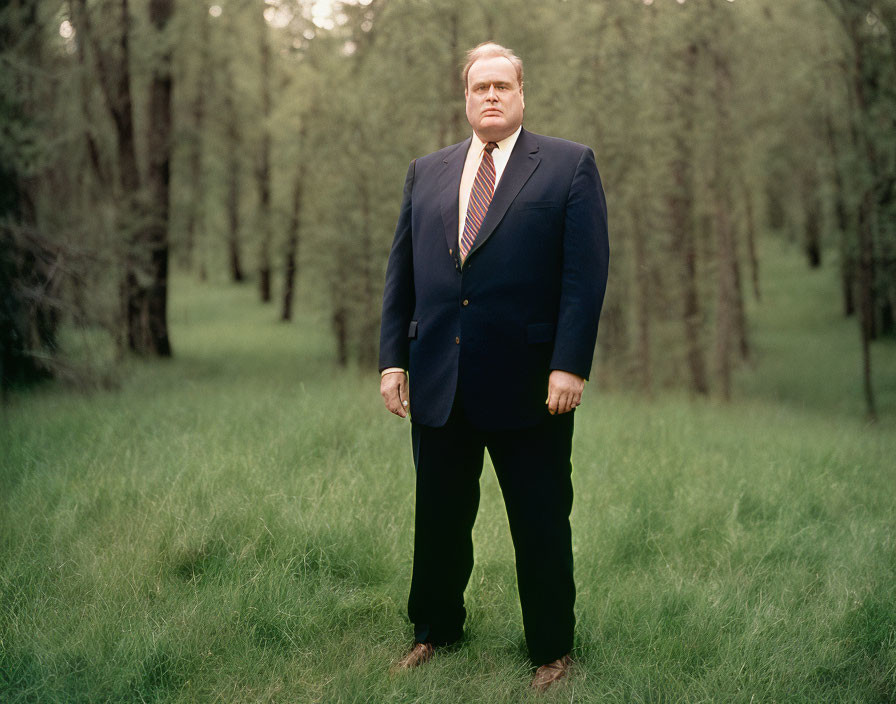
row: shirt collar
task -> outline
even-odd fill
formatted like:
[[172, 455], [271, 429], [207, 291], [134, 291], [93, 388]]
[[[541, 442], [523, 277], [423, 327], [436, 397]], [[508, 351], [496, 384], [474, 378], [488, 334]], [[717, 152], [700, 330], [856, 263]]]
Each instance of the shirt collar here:
[[[497, 149], [503, 152], [509, 153], [513, 148], [521, 132], [522, 126], [521, 124], [515, 132], [497, 143]], [[472, 144], [471, 146], [475, 153], [480, 153], [484, 148], [486, 144], [474, 132], [472, 136]]]

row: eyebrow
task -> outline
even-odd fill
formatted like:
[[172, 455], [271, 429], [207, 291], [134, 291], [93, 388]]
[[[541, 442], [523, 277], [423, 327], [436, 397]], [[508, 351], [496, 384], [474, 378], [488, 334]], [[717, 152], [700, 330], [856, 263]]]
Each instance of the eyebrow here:
[[512, 85], [509, 81], [499, 80], [494, 81], [479, 81], [473, 84], [473, 88], [477, 88], [491, 85], [500, 86], [508, 86]]

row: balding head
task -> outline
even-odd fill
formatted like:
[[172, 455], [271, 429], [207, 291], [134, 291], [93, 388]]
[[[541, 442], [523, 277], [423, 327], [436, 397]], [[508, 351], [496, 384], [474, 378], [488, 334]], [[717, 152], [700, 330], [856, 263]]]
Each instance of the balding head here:
[[505, 47], [494, 42], [489, 41], [481, 44], [468, 51], [465, 64], [462, 71], [462, 77], [465, 89], [469, 89], [468, 82], [468, 77], [471, 66], [479, 59], [497, 57], [502, 57], [508, 59], [513, 66], [516, 73], [516, 76], [520, 89], [523, 85], [523, 62], [513, 51]]

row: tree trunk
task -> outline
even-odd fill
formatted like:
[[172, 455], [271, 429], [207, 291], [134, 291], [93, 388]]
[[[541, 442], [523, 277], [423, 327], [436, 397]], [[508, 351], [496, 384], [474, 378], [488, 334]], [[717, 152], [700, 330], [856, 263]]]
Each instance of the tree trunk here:
[[822, 262], [821, 237], [821, 223], [822, 219], [821, 208], [818, 197], [817, 186], [817, 181], [813, 173], [808, 173], [804, 179], [802, 196], [803, 200], [805, 215], [803, 248], [810, 268], [815, 269], [820, 267]]
[[245, 279], [242, 263], [242, 250], [240, 234], [240, 219], [241, 165], [239, 156], [241, 144], [239, 120], [233, 95], [234, 91], [232, 73], [228, 64], [225, 71], [225, 83], [227, 87], [224, 98], [224, 109], [227, 116], [226, 130], [227, 148], [227, 171], [226, 182], [227, 188], [226, 207], [228, 227], [227, 236], [228, 261], [231, 281], [238, 283]]
[[751, 191], [743, 176], [743, 172], [740, 172], [741, 189], [743, 193], [746, 219], [746, 224], [747, 244], [752, 288], [754, 297], [756, 301], [761, 301], [761, 294], [759, 276], [759, 263], [756, 244], [756, 231], [754, 211], [753, 198]]
[[[130, 317], [129, 338], [133, 341], [132, 349], [139, 353], [166, 357], [171, 355], [167, 321], [167, 304], [169, 249], [168, 236], [170, 205], [170, 166], [172, 147], [172, 95], [171, 50], [166, 48], [153, 69], [148, 110], [148, 152], [149, 156], [148, 181], [150, 204], [150, 214], [145, 224], [137, 230], [131, 245], [139, 258], [142, 271], [131, 294], [134, 298], [128, 302], [129, 310], [137, 312], [136, 321]], [[169, 46], [166, 31], [173, 14], [174, 0], [149, 0], [149, 17], [162, 46]]]
[[331, 299], [333, 303], [333, 309], [331, 317], [331, 321], [337, 345], [337, 361], [340, 367], [347, 367], [349, 355], [349, 338], [347, 305], [345, 298], [345, 281], [348, 273], [344, 255], [338, 255], [336, 276], [331, 282]]
[[716, 366], [721, 394], [725, 401], [731, 401], [732, 352], [736, 340], [739, 344], [742, 357], [748, 357], [742, 296], [739, 289], [740, 279], [735, 233], [731, 216], [731, 165], [735, 160], [731, 143], [733, 136], [729, 106], [731, 98], [731, 84], [730, 69], [727, 56], [715, 51], [713, 55], [713, 68], [714, 76], [713, 99], [716, 111], [713, 154], [714, 158], [712, 186], [714, 206], [714, 227], [716, 235], [717, 279], [716, 322]]
[[747, 318], [744, 300], [739, 250], [736, 238], [736, 229], [734, 232], [732, 268], [734, 315], [735, 327], [738, 349], [741, 360], [749, 361], [751, 354], [751, 348], [749, 340]]
[[451, 14], [449, 22], [450, 37], [449, 42], [451, 59], [448, 90], [448, 95], [450, 114], [450, 132], [452, 136], [451, 143], [456, 143], [465, 138], [467, 130], [467, 124], [461, 109], [460, 96], [464, 95], [464, 88], [458, 67], [464, 61], [461, 53], [459, 35], [459, 11], [455, 8]]
[[363, 179], [358, 182], [360, 202], [361, 228], [361, 303], [358, 351], [359, 366], [363, 369], [376, 368], [378, 355], [377, 340], [377, 330], [379, 326], [379, 311], [377, 305], [379, 297], [375, 294], [372, 269], [373, 255], [371, 201], [369, 180]]
[[679, 98], [684, 119], [684, 126], [674, 133], [670, 191], [667, 200], [672, 251], [678, 262], [679, 290], [682, 302], [681, 315], [683, 339], [686, 349], [686, 361], [690, 376], [690, 386], [694, 392], [704, 395], [709, 391], [702, 339], [702, 316], [700, 308], [697, 274], [697, 253], [693, 225], [693, 186], [691, 168], [693, 161], [693, 152], [689, 142], [692, 125], [691, 111], [693, 107], [693, 78], [696, 68], [698, 48], [693, 42], [684, 49], [684, 89]]
[[86, 6], [86, 0], [75, 0], [73, 19], [81, 23], [77, 29], [85, 39], [79, 46], [83, 49], [89, 42], [106, 105], [115, 127], [118, 165], [117, 226], [124, 242], [120, 285], [120, 335], [117, 339], [119, 350], [127, 349], [138, 350], [140, 338], [140, 307], [138, 300], [140, 285], [137, 271], [143, 248], [136, 234], [144, 225], [147, 205], [141, 194], [141, 179], [138, 166], [131, 90], [129, 41], [130, 21], [128, 0], [119, 0], [117, 56], [107, 55], [97, 41], [91, 18]]
[[[203, 137], [205, 126], [206, 85], [211, 71], [209, 27], [209, 15], [205, 3], [200, 3], [194, 21], [199, 24], [200, 52], [199, 68], [192, 105], [192, 136], [189, 153], [189, 187], [192, 193], [187, 209], [182, 258], [183, 264], [190, 269], [193, 265], [195, 252], [205, 233], [205, 194], [203, 160]], [[200, 267], [200, 278], [204, 280], [204, 257]]]
[[731, 360], [732, 342], [735, 336], [734, 273], [734, 242], [733, 231], [728, 210], [729, 206], [724, 191], [714, 193], [715, 207], [715, 226], [717, 241], [717, 287], [716, 310], [716, 366], [722, 398], [728, 402], [731, 397]]
[[851, 231], [849, 214], [846, 202], [845, 191], [845, 185], [841, 169], [839, 149], [837, 143], [836, 135], [830, 114], [826, 114], [825, 121], [828, 145], [830, 149], [832, 164], [831, 172], [834, 186], [834, 208], [839, 240], [839, 263], [842, 305], [845, 318], [855, 314], [855, 274], [856, 264], [849, 237]]
[[873, 236], [872, 225], [873, 193], [869, 190], [864, 196], [860, 207], [858, 227], [859, 242], [858, 290], [859, 294], [860, 326], [863, 366], [863, 389], [867, 416], [874, 421], [877, 417], [872, 375], [872, 365], [870, 343], [874, 335], [873, 278]]
[[287, 238], [287, 244], [285, 254], [285, 264], [283, 298], [281, 321], [292, 321], [293, 302], [295, 294], [295, 282], [297, 270], [297, 262], [301, 230], [303, 198], [305, 183], [305, 163], [300, 161], [294, 180], [291, 218]]
[[[4, 401], [7, 388], [20, 384], [28, 384], [52, 375], [53, 369], [48, 362], [57, 347], [59, 268], [62, 256], [51, 243], [40, 236], [34, 190], [35, 177], [20, 170], [20, 161], [0, 161], [0, 395], [0, 401]], [[34, 0], [5, 8], [7, 14], [0, 22], [0, 53], [12, 63], [21, 60], [34, 75], [42, 64], [40, 38], [44, 29], [39, 22], [38, 3]], [[35, 119], [35, 89], [26, 83], [21, 91], [0, 95], [0, 113], [3, 117], [3, 130], [28, 136]]]
[[637, 356], [638, 376], [641, 389], [645, 394], [651, 394], [652, 389], [651, 346], [650, 323], [650, 309], [653, 298], [651, 285], [650, 266], [648, 259], [648, 248], [641, 213], [636, 210], [632, 214], [635, 263], [636, 300], [637, 320]]
[[[272, 297], [271, 286], [272, 265], [271, 260], [271, 249], [272, 243], [270, 163], [271, 137], [270, 133], [271, 101], [270, 74], [271, 70], [270, 49], [267, 24], [264, 15], [260, 12], [260, 41], [261, 65], [259, 82], [261, 93], [261, 133], [260, 150], [256, 177], [258, 190], [259, 208], [258, 220], [259, 226], [259, 294], [262, 302], [270, 302]], [[267, 5], [262, 5], [262, 9], [266, 9]]]
[[787, 211], [784, 202], [785, 179], [776, 170], [768, 174], [765, 187], [766, 203], [766, 217], [769, 228], [775, 231], [784, 231], [791, 240]]
[[86, 31], [81, 17], [79, 7], [74, 0], [68, 0], [68, 9], [70, 21], [78, 30], [73, 36], [75, 51], [79, 66], [80, 80], [80, 106], [84, 124], [84, 138], [87, 145], [88, 157], [95, 176], [101, 188], [110, 190], [113, 186], [113, 177], [107, 163], [103, 160], [101, 149], [97, 141], [94, 130], [96, 129], [90, 108], [92, 85], [89, 81], [89, 76], [86, 55], [87, 48], [85, 39]]

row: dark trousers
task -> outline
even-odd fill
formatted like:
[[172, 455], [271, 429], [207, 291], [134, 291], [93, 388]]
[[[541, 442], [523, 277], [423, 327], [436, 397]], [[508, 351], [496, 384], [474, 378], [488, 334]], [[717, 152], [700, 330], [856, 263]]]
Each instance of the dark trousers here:
[[536, 665], [546, 664], [568, 653], [573, 645], [575, 591], [569, 518], [573, 499], [570, 458], [574, 413], [548, 417], [538, 426], [515, 430], [483, 431], [471, 427], [456, 403], [445, 427], [434, 428], [412, 424], [412, 438], [416, 475], [416, 506], [413, 575], [407, 612], [415, 628], [415, 641], [447, 646], [461, 637], [466, 614], [463, 595], [473, 567], [472, 531], [479, 505], [479, 484], [485, 448], [489, 451], [504, 498], [516, 557], [517, 578], [526, 640], [531, 658]]

